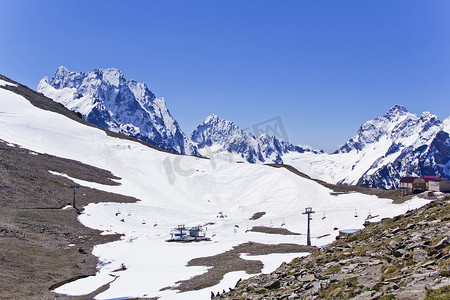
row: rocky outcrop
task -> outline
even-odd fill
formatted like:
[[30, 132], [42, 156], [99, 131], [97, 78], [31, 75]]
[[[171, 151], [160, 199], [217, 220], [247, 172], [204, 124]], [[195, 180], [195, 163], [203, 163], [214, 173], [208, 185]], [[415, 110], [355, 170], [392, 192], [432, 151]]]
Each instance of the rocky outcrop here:
[[[380, 117], [366, 122], [362, 125], [355, 136], [345, 143], [335, 154], [351, 153], [362, 156], [360, 161], [364, 161], [363, 157], [371, 157], [372, 163], [357, 182], [344, 178], [339, 183], [354, 184], [379, 188], [392, 189], [398, 188], [400, 178], [406, 176], [439, 176], [445, 179], [449, 179], [450, 174], [447, 170], [450, 159], [450, 139], [444, 123], [448, 121], [441, 122], [437, 117], [428, 112], [424, 112], [420, 117], [407, 111], [405, 107], [396, 104], [387, 113]], [[366, 158], [365, 164], [371, 162]], [[357, 169], [358, 162], [355, 166]]]
[[[209, 157], [217, 155], [221, 152], [225, 153], [229, 156], [235, 155], [251, 163], [263, 162], [276, 163], [283, 163], [282, 156], [287, 153], [291, 152], [302, 153], [309, 152], [318, 153], [318, 151], [300, 147], [279, 139], [275, 136], [271, 136], [266, 133], [256, 136], [243, 130], [231, 121], [225, 120], [214, 114], [212, 114], [205, 119], [203, 123], [196, 128], [191, 135], [191, 140], [196, 143], [202, 154]], [[216, 153], [203, 150], [207, 147], [214, 149]]]
[[384, 219], [377, 224], [366, 223], [366, 228], [356, 233], [340, 235], [336, 241], [305, 258], [298, 258], [289, 263], [284, 263], [274, 272], [268, 275], [259, 275], [238, 283], [233, 290], [221, 296], [220, 299], [425, 299], [448, 299], [435, 297], [444, 297], [450, 290], [450, 217], [450, 197], [446, 199], [437, 200], [424, 207], [390, 219]]
[[37, 91], [81, 115], [84, 119], [96, 126], [133, 137], [170, 152], [192, 155], [198, 155], [197, 148], [183, 132], [177, 122], [171, 115], [163, 98], [157, 97], [148, 89], [147, 85], [133, 80], [129, 81], [121, 71], [115, 68], [103, 69], [96, 69], [86, 73], [82, 72], [73, 72], [62, 66], [60, 66], [53, 78], [44, 77], [37, 86]]

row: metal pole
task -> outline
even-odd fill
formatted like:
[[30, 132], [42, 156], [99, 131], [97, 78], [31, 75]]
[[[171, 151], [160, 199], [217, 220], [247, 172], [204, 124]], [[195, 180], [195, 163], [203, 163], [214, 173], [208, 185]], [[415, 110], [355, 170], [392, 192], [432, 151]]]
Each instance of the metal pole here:
[[76, 189], [80, 187], [78, 184], [73, 184], [72, 183], [71, 188], [73, 188], [73, 207], [76, 208]]
[[307, 245], [310, 246], [311, 246], [310, 231], [310, 216], [308, 213], [307, 228]]
[[312, 211], [312, 208], [310, 207], [306, 208], [305, 207], [305, 212], [301, 213], [303, 214], [307, 214], [307, 245], [310, 246], [311, 246], [311, 242], [310, 227], [310, 220], [312, 220], [312, 219], [310, 215], [316, 212]]

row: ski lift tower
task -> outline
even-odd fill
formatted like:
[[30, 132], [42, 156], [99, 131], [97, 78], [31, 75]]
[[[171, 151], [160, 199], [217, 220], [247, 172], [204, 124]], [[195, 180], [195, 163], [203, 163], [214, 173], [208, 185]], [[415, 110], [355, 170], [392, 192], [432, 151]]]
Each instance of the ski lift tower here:
[[77, 184], [73, 184], [69, 187], [73, 188], [73, 207], [76, 208], [76, 189], [80, 187], [81, 186]]
[[311, 242], [310, 227], [310, 220], [312, 219], [310, 215], [316, 212], [312, 211], [312, 207], [308, 207], [304, 209], [306, 210], [301, 214], [307, 214], [307, 245], [310, 246], [311, 246]]

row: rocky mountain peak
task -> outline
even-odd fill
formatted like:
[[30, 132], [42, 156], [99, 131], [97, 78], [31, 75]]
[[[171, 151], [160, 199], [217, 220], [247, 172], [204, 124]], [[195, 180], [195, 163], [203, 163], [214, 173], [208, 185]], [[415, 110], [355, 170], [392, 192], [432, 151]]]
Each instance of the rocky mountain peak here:
[[122, 84], [126, 84], [126, 80], [124, 74], [119, 70], [115, 68], [110, 68], [106, 69], [96, 69], [90, 72], [89, 72], [88, 76], [92, 74], [95, 79], [98, 79], [102, 81], [102, 82], [113, 86], [118, 87]]
[[416, 115], [409, 113], [409, 112], [404, 106], [396, 104], [387, 111], [382, 117], [378, 118], [377, 119], [381, 121], [386, 119], [386, 122], [395, 122], [402, 119], [402, 118], [406, 118], [411, 117]]
[[70, 73], [70, 71], [64, 66], [59, 66], [57, 69], [55, 76], [63, 77]]
[[439, 124], [441, 123], [439, 119], [436, 115], [434, 115], [427, 111], [426, 111], [422, 113], [420, 119], [423, 122], [430, 122], [434, 124], [439, 123]]
[[225, 122], [225, 120], [221, 118], [217, 115], [213, 113], [213, 114], [210, 115], [206, 117], [203, 123], [206, 124], [212, 123]]
[[387, 117], [395, 116], [399, 115], [403, 115], [406, 113], [408, 113], [408, 111], [404, 106], [396, 104], [388, 110], [384, 116]]
[[450, 134], [450, 117], [447, 117], [442, 123], [443, 131], [444, 131]]
[[221, 118], [216, 114], [212, 114], [205, 118], [204, 122], [197, 127], [191, 135], [191, 138], [193, 142], [197, 143], [199, 148], [203, 148], [205, 146], [210, 146], [213, 144], [219, 144], [223, 145], [227, 144], [230, 140], [239, 136], [246, 138], [246, 134], [236, 125], [232, 122]]
[[341, 149], [336, 152], [345, 153], [355, 150], [361, 151], [369, 145], [388, 139], [395, 143], [399, 143], [398, 139], [402, 139], [422, 131], [430, 129], [434, 125], [439, 125], [440, 123], [439, 119], [435, 116], [425, 111], [420, 118], [416, 115], [408, 112], [406, 108], [400, 105], [394, 105], [391, 109], [382, 116], [364, 123], [360, 128], [354, 137], [347, 141]]
[[238, 126], [232, 122], [221, 118], [214, 113], [206, 118], [204, 122], [195, 129], [191, 136], [192, 141], [196, 143], [200, 150], [207, 146], [209, 147], [216, 145], [225, 151], [237, 155], [251, 163], [262, 162], [283, 163], [282, 155], [292, 151], [302, 153], [306, 151], [310, 151], [280, 140], [276, 137], [264, 133], [257, 137], [250, 133], [244, 131]]
[[[66, 88], [72, 88], [86, 76], [86, 74], [81, 72], [72, 72], [65, 67], [63, 66], [59, 66], [55, 74], [52, 78], [51, 80], [47, 80], [49, 84], [53, 86], [58, 89]], [[44, 77], [44, 79], [48, 79], [48, 77]], [[39, 84], [40, 86], [42, 81], [42, 79]]]
[[145, 84], [134, 81], [128, 81], [120, 70], [113, 68], [92, 70], [86, 73], [82, 72], [73, 72], [62, 66], [57, 71], [52, 79], [43, 78], [39, 84], [37, 90], [53, 100], [61, 103], [68, 108], [81, 113], [84, 119], [100, 127], [125, 134], [142, 140], [161, 148], [172, 152], [184, 154], [197, 155], [197, 149], [183, 132], [178, 124], [171, 115], [163, 98], [158, 98], [149, 90]]
[[222, 118], [215, 114], [212, 114], [205, 118], [205, 119], [203, 123], [204, 125], [208, 126], [217, 130], [222, 130], [225, 128], [230, 128], [234, 130], [238, 130], [240, 128], [231, 121], [227, 120], [226, 120]]

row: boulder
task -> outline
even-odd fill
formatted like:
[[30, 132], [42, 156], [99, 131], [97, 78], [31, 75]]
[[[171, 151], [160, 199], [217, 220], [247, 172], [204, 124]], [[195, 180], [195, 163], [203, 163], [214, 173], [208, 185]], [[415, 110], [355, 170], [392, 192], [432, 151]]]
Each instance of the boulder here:
[[420, 263], [426, 261], [428, 257], [428, 252], [420, 248], [415, 248], [413, 252], [413, 259], [415, 263]]
[[280, 285], [281, 285], [279, 280], [274, 280], [268, 283], [269, 284], [264, 285], [264, 288], [271, 290], [272, 289], [276, 289], [280, 287]]
[[434, 248], [438, 250], [442, 249], [450, 245], [450, 242], [448, 237], [444, 237], [441, 241], [438, 242]]
[[310, 282], [316, 280], [316, 278], [314, 274], [306, 274], [308, 275], [303, 275], [299, 280], [299, 281], [304, 282]]
[[295, 293], [292, 293], [292, 295], [291, 293], [287, 299], [298, 299], [301, 297]]

